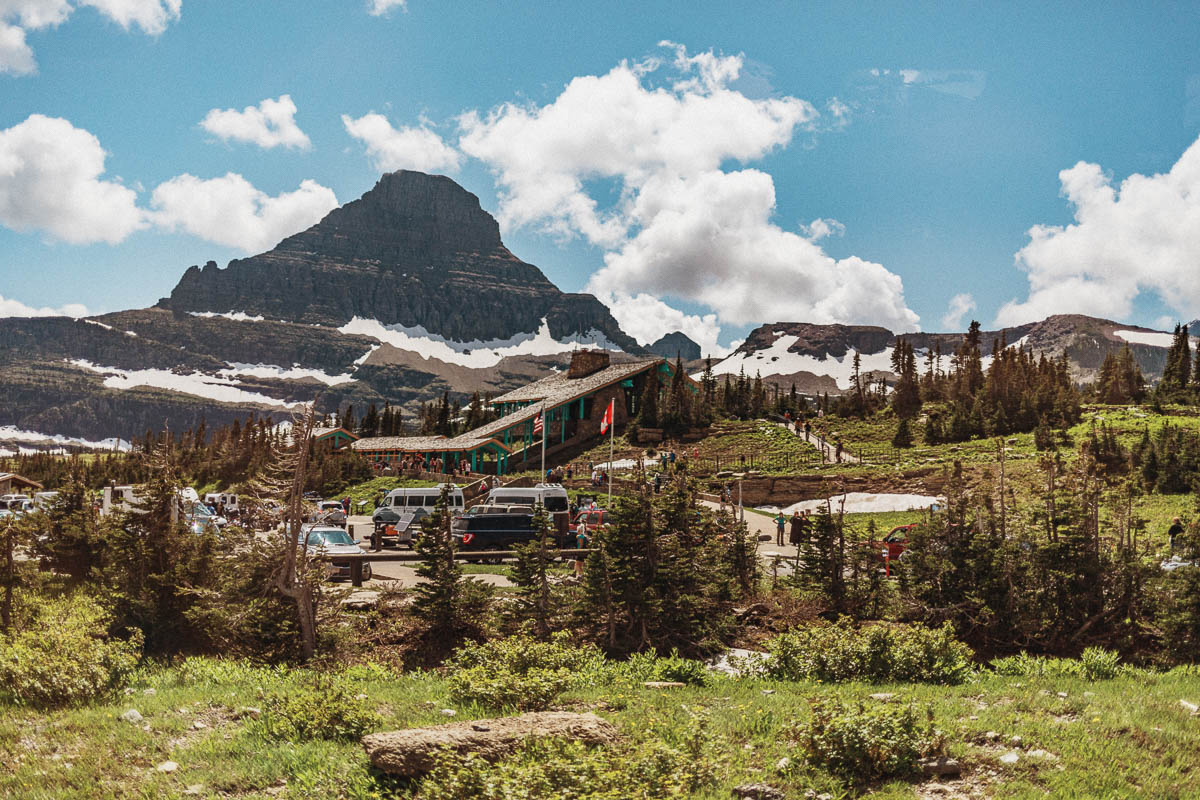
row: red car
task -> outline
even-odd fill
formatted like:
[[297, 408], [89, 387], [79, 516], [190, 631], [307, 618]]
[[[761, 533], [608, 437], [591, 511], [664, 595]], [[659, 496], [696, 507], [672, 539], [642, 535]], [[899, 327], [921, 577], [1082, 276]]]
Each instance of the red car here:
[[902, 555], [908, 548], [908, 533], [917, 527], [915, 523], [894, 527], [881, 542], [871, 544], [880, 554], [881, 560], [885, 558], [884, 553], [885, 547], [887, 552], [886, 559], [894, 561], [900, 559]]
[[569, 525], [569, 531], [572, 536], [576, 533], [578, 525], [581, 521], [586, 522], [589, 532], [594, 531], [598, 525], [604, 524], [607, 522], [605, 509], [595, 509], [593, 510], [582, 510], [578, 512]]

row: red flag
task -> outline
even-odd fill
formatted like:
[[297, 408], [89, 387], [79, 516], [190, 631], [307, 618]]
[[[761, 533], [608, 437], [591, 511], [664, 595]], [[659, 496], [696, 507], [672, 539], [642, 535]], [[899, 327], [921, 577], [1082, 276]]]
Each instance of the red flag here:
[[613, 421], [615, 398], [610, 400], [610, 402], [602, 418], [600, 426], [600, 433], [603, 434], [607, 432]]
[[535, 418], [533, 428], [533, 434], [536, 435], [541, 434], [543, 430], [543, 422], [542, 413], [540, 412]]

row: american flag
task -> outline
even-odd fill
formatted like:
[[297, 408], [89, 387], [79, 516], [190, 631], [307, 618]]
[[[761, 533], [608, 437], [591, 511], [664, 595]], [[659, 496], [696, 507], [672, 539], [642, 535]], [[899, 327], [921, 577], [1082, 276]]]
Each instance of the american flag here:
[[534, 421], [533, 430], [533, 434], [536, 435], [541, 434], [543, 430], [543, 416], [540, 411]]

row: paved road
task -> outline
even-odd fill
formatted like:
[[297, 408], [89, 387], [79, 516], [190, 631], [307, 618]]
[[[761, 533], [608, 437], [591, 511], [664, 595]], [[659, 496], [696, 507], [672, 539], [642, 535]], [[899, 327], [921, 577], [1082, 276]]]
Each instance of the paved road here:
[[[402, 588], [410, 588], [426, 580], [416, 574], [415, 567], [403, 562], [379, 562], [372, 565], [373, 578], [369, 581], [364, 581], [364, 588], [380, 588], [385, 584], [395, 584]], [[348, 518], [347, 530], [353, 539], [369, 549], [371, 533], [374, 531], [370, 516], [352, 516]], [[514, 585], [506, 576], [493, 574], [478, 574], [470, 576], [490, 585], [498, 587], [510, 587]], [[405, 552], [407, 548], [385, 547], [383, 552]]]

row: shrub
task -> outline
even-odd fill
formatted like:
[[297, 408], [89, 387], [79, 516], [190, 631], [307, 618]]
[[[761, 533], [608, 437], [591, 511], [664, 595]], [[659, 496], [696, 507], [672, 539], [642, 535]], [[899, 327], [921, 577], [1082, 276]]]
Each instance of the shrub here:
[[142, 651], [141, 632], [133, 632], [128, 640], [110, 637], [106, 631], [113, 618], [94, 600], [84, 594], [60, 598], [38, 598], [36, 615], [25, 629], [11, 636], [0, 636], [0, 694], [16, 704], [43, 707], [81, 703], [108, 695], [121, 686], [137, 665]]
[[449, 694], [454, 702], [462, 704], [476, 703], [491, 708], [515, 708], [521, 710], [541, 710], [546, 708], [563, 692], [595, 676], [603, 663], [603, 657], [594, 646], [573, 644], [570, 633], [564, 631], [555, 634], [550, 641], [538, 641], [524, 634], [466, 646], [457, 651], [450, 661]]
[[877, 682], [900, 681], [952, 684], [961, 683], [970, 676], [971, 649], [954, 638], [953, 631], [948, 623], [935, 630], [919, 626], [875, 626], [857, 629], [844, 619], [835, 624], [818, 624], [786, 632], [768, 643], [769, 656], [763, 664], [763, 670], [768, 677], [786, 680], [813, 680], [823, 682], [858, 680]]
[[368, 699], [355, 696], [340, 682], [325, 676], [317, 676], [313, 684], [297, 688], [292, 686], [285, 690], [274, 690], [264, 696], [262, 715], [250, 724], [258, 733], [268, 738], [293, 741], [317, 739], [336, 740], [356, 739], [380, 724], [382, 719], [374, 712]]
[[1025, 652], [1010, 656], [993, 660], [989, 666], [999, 675], [1030, 677], [1079, 677], [1091, 681], [1111, 679], [1119, 674], [1122, 668], [1119, 664], [1120, 658], [1118, 653], [1094, 647], [1085, 649], [1078, 660], [1031, 655]]
[[627, 661], [612, 664], [610, 668], [612, 676], [636, 682], [659, 681], [679, 682], [685, 684], [702, 686], [712, 682], [713, 674], [703, 661], [684, 658], [674, 649], [668, 657], [659, 656], [655, 650], [633, 654]]
[[560, 740], [530, 740], [517, 754], [494, 765], [473, 754], [460, 755], [448, 752], [441, 756], [434, 768], [421, 783], [419, 793], [420, 800], [528, 800], [551, 797], [561, 800], [658, 800], [665, 797], [691, 796], [715, 784], [716, 767], [708, 747], [709, 738], [703, 723], [692, 725], [681, 748], [673, 748], [660, 741], [640, 742], [630, 748], [590, 749], [580, 743]]
[[794, 729], [802, 755], [810, 765], [823, 768], [847, 784], [860, 785], [884, 778], [911, 777], [919, 773], [918, 762], [922, 758], [943, 754], [945, 745], [943, 736], [933, 728], [932, 711], [927, 709], [924, 725], [913, 707], [878, 706], [871, 708], [846, 706], [839, 701], [820, 700], [812, 703], [812, 717]]

